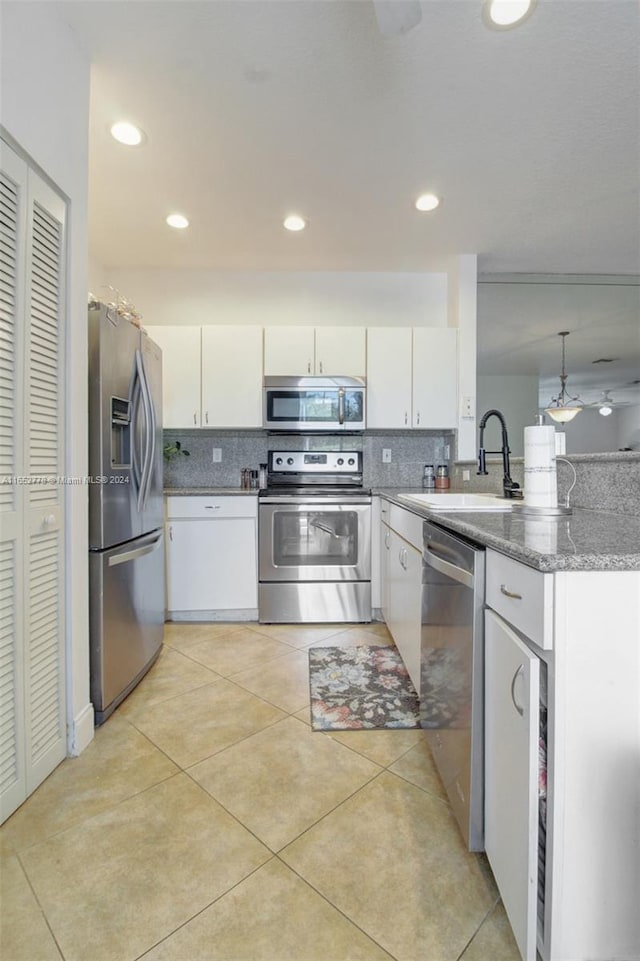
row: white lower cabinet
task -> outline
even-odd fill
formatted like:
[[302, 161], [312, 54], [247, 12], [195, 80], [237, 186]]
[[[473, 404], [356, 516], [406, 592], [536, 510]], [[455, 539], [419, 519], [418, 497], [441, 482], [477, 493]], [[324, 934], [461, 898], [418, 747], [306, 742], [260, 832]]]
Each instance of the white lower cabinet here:
[[485, 619], [485, 849], [519, 948], [524, 961], [536, 961], [536, 925], [538, 881], [538, 764], [540, 660], [492, 610], [486, 610]]
[[383, 500], [381, 511], [382, 524], [381, 529], [382, 610], [383, 616], [418, 694], [420, 693], [420, 666], [422, 583], [422, 518], [404, 509]]
[[236, 496], [173, 496], [167, 498], [166, 542], [167, 588], [167, 613], [170, 620], [202, 619], [206, 616], [248, 619], [257, 616], [257, 498], [246, 495]]
[[544, 961], [634, 961], [640, 957], [640, 817], [638, 692], [640, 688], [640, 571], [577, 571], [544, 574], [490, 549], [486, 550], [485, 673], [485, 848], [523, 960], [535, 961], [537, 951]]

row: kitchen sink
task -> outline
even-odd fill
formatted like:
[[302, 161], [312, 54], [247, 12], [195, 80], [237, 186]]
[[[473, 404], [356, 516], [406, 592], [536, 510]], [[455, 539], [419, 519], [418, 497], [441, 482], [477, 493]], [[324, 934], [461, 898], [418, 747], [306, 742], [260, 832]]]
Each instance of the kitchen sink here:
[[455, 493], [439, 492], [433, 493], [401, 494], [397, 498], [411, 505], [421, 506], [434, 511], [440, 510], [445, 511], [511, 511], [513, 502], [500, 496], [477, 493]]

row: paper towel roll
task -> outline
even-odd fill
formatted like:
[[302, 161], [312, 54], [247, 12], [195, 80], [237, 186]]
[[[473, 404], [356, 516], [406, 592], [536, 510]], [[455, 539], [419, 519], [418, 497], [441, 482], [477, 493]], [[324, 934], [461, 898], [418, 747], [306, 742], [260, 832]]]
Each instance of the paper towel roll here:
[[557, 507], [557, 489], [555, 439], [555, 429], [550, 426], [537, 425], [525, 427], [524, 432], [524, 502], [530, 506], [537, 507]]

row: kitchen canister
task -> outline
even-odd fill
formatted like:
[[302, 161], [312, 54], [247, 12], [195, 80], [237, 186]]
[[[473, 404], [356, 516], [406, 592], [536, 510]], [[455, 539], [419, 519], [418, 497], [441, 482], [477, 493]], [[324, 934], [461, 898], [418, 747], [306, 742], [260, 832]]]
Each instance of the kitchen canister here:
[[423, 471], [422, 486], [424, 490], [431, 490], [435, 489], [435, 476], [434, 465], [430, 464], [426, 464]]
[[450, 479], [447, 465], [438, 465], [435, 480], [435, 488], [438, 490], [447, 490], [450, 486]]

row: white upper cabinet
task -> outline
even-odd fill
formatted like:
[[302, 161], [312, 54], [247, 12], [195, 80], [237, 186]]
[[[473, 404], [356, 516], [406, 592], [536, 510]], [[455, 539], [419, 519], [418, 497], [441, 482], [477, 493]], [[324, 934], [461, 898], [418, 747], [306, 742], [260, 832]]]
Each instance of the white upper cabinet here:
[[367, 428], [402, 428], [411, 426], [412, 408], [411, 391], [412, 369], [412, 328], [371, 327], [367, 333]]
[[315, 361], [314, 328], [297, 326], [284, 326], [280, 327], [267, 327], [264, 331], [264, 376], [291, 376], [313, 374]]
[[315, 332], [315, 373], [319, 375], [332, 375], [358, 377], [364, 377], [366, 373], [366, 327], [316, 327]]
[[442, 429], [455, 427], [457, 411], [457, 330], [450, 328], [371, 327], [367, 332], [367, 381], [368, 393], [367, 424], [369, 428], [395, 428]]
[[269, 376], [340, 375], [349, 376], [364, 376], [366, 369], [366, 329], [362, 327], [318, 327], [285, 326], [264, 328], [264, 375]]
[[201, 328], [197, 326], [176, 326], [146, 326], [147, 334], [162, 348], [163, 374], [163, 428], [202, 427], [201, 410]]
[[453, 328], [425, 328], [413, 328], [413, 409], [412, 426], [421, 429], [434, 429], [455, 428], [457, 424], [457, 331]]
[[202, 327], [202, 427], [213, 426], [224, 428], [243, 428], [260, 427], [262, 423], [262, 328], [257, 326], [216, 326]]

